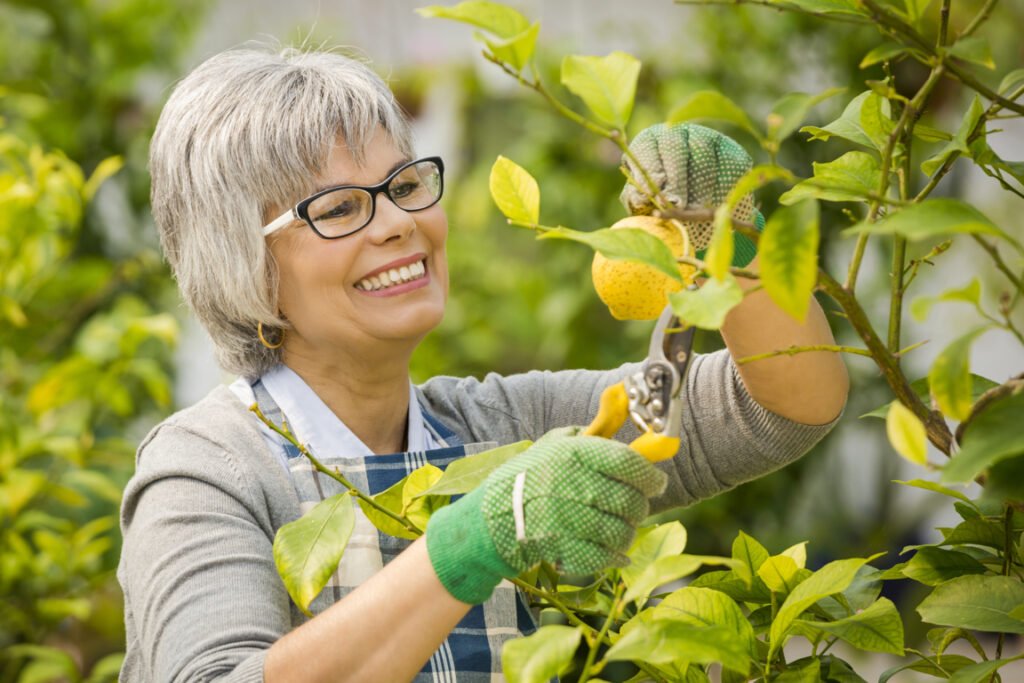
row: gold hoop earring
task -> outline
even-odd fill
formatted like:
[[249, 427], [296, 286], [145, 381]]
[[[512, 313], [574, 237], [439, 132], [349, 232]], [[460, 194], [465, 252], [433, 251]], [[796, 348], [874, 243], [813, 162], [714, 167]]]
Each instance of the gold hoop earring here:
[[257, 329], [258, 338], [262, 345], [271, 350], [280, 348], [283, 345], [285, 334], [284, 330], [281, 331], [281, 335], [279, 340], [275, 345], [268, 342], [263, 333], [262, 322], [259, 322]]

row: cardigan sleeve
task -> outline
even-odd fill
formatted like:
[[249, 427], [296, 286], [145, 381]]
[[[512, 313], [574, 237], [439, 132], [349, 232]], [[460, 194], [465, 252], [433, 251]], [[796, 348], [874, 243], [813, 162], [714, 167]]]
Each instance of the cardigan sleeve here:
[[118, 575], [124, 592], [128, 648], [121, 681], [221, 681], [261, 683], [263, 677], [263, 661], [269, 647], [291, 628], [289, 598], [272, 561], [274, 529], [268, 504], [262, 498], [253, 477], [245, 475], [242, 464], [225, 449], [177, 425], [160, 426], [139, 449], [136, 473], [125, 490], [121, 518], [124, 541]]
[[[681, 393], [683, 403], [680, 452], [673, 458], [657, 464], [670, 478], [666, 492], [651, 502], [653, 511], [692, 504], [778, 469], [802, 456], [834, 427], [842, 415], [823, 425], [806, 425], [788, 419], [761, 406], [750, 396], [727, 349], [694, 356]], [[596, 413], [602, 391], [638, 369], [640, 364], [628, 364], [612, 370], [537, 371], [504, 377], [491, 373], [483, 379], [438, 377], [420, 387], [430, 407], [466, 438], [504, 443], [522, 439], [535, 439], [554, 427], [588, 424]], [[640, 434], [629, 420], [614, 438], [627, 443]]]

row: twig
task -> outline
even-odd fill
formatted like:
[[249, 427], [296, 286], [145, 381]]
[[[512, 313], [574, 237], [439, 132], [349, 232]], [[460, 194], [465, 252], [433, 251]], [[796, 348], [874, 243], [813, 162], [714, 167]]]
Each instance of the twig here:
[[332, 470], [323, 465], [308, 449], [305, 445], [301, 444], [285, 423], [283, 427], [275, 424], [264, 415], [258, 405], [254, 403], [249, 408], [266, 426], [287, 440], [294, 446], [309, 460], [316, 470], [335, 480], [348, 490], [348, 492], [381, 513], [392, 519], [413, 534], [422, 535], [423, 531], [407, 518], [385, 508], [354, 486], [346, 477], [336, 470]]
[[615, 620], [617, 613], [621, 606], [624, 583], [619, 583], [616, 587], [614, 596], [612, 606], [603, 625], [594, 642], [591, 645], [582, 672], [579, 677], [579, 681], [587, 681], [594, 663], [601, 642], [606, 638], [611, 625]]
[[821, 345], [799, 346], [794, 345], [784, 349], [748, 356], [735, 361], [736, 365], [740, 365], [768, 358], [786, 355], [791, 356], [806, 352], [818, 351], [822, 351], [846, 353], [871, 357], [873, 356], [869, 350], [855, 347], [836, 345]]
[[1024, 283], [1022, 283], [1022, 279], [1017, 277], [1008, 267], [995, 246], [986, 241], [981, 235], [973, 234], [970, 236], [991, 256], [997, 267], [1010, 281], [1018, 290], [1024, 289]]
[[960, 33], [959, 40], [971, 35], [988, 19], [998, 0], [988, 0], [985, 4], [967, 27]]

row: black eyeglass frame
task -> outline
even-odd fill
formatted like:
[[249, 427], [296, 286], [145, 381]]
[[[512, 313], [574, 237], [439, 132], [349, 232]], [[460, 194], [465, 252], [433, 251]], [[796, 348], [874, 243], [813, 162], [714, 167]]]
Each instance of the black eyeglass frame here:
[[[377, 195], [383, 193], [399, 208], [409, 213], [419, 212], [436, 205], [443, 195], [444, 189], [444, 162], [440, 156], [430, 156], [412, 160], [398, 168], [380, 183], [372, 186], [344, 185], [326, 188], [300, 201], [296, 205], [263, 228], [264, 237], [269, 235], [296, 220], [303, 220], [321, 239], [332, 240], [350, 236], [364, 229], [372, 222], [376, 211]], [[308, 209], [312, 202], [323, 196], [344, 189], [356, 189], [365, 191], [371, 195], [371, 211], [365, 223], [358, 228], [340, 235], [330, 236], [325, 235], [318, 230], [309, 216]], [[397, 176], [410, 167], [423, 162], [432, 162], [437, 166], [439, 173], [439, 188], [437, 196], [430, 204], [416, 209], [406, 209], [398, 204], [388, 191], [388, 186]]]

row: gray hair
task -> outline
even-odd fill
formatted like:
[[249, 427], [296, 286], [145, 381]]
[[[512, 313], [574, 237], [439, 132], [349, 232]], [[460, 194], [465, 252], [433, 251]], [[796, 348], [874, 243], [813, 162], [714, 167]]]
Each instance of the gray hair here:
[[409, 120], [387, 86], [364, 62], [332, 52], [308, 52], [292, 48], [275, 51], [247, 48], [226, 51], [208, 59], [177, 84], [161, 114], [150, 147], [151, 204], [161, 243], [184, 299], [213, 340], [219, 364], [226, 370], [254, 378], [280, 362], [280, 350], [267, 349], [257, 338], [257, 324], [262, 323], [268, 341], [274, 342], [288, 327], [277, 306], [278, 272], [261, 230], [271, 207], [290, 206], [316, 189], [316, 177], [323, 172], [330, 149], [341, 138], [357, 163], [364, 163], [365, 148], [380, 125], [402, 153], [411, 157], [413, 146]]

